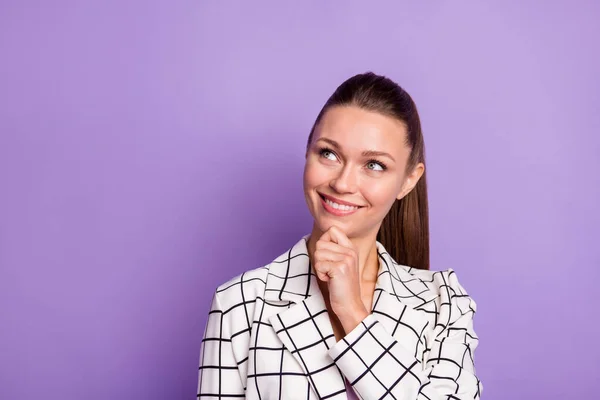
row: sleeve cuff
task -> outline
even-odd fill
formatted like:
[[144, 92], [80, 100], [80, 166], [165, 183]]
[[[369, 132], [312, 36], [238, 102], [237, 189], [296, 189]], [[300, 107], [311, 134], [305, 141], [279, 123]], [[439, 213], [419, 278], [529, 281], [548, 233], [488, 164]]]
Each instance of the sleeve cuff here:
[[377, 361], [377, 357], [393, 346], [396, 342], [392, 336], [388, 334], [380, 323], [373, 314], [369, 314], [357, 326], [329, 350], [329, 355], [351, 382], [353, 382], [371, 365]]
[[330, 349], [328, 353], [333, 360], [363, 399], [372, 399], [384, 397], [393, 391], [396, 396], [399, 390], [403, 395], [397, 398], [407, 399], [415, 398], [422, 383], [421, 363], [406, 351], [385, 329], [382, 324], [371, 313], [353, 330]]

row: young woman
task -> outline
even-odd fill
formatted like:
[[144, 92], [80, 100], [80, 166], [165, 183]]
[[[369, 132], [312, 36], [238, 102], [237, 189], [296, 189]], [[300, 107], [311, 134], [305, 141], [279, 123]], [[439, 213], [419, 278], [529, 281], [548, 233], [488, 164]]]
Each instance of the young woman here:
[[268, 265], [248, 271], [220, 286], [214, 295], [200, 354], [198, 398], [301, 399], [479, 399], [483, 387], [475, 374], [473, 354], [479, 342], [472, 325], [476, 306], [460, 284], [453, 269], [437, 272], [429, 271], [428, 209], [423, 136], [416, 106], [408, 93], [388, 78], [368, 73], [355, 76], [342, 83], [326, 103], [317, 118], [308, 138], [304, 176], [305, 200], [314, 219], [313, 231]]

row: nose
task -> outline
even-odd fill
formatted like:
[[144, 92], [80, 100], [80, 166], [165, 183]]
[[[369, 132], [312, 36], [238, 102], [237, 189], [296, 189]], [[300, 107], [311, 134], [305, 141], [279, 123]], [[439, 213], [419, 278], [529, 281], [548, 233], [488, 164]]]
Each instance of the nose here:
[[357, 186], [357, 179], [356, 174], [348, 163], [344, 168], [341, 169], [339, 173], [335, 178], [330, 181], [330, 187], [338, 193], [352, 193], [356, 192]]

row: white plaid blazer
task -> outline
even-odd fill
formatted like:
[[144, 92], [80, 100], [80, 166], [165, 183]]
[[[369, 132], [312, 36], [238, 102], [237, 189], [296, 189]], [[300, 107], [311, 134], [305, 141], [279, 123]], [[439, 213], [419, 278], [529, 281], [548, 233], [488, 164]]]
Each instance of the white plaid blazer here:
[[377, 242], [380, 264], [371, 314], [341, 340], [336, 342], [324, 300], [310, 267], [305, 236], [288, 251], [266, 266], [248, 271], [220, 286], [214, 294], [200, 352], [198, 398], [299, 399], [347, 399], [344, 377], [350, 382], [357, 395], [363, 399], [431, 400], [436, 399], [479, 399], [483, 387], [475, 374], [473, 354], [479, 339], [472, 328], [476, 305], [459, 283], [453, 270], [437, 272], [415, 269], [396, 264], [381, 243]]

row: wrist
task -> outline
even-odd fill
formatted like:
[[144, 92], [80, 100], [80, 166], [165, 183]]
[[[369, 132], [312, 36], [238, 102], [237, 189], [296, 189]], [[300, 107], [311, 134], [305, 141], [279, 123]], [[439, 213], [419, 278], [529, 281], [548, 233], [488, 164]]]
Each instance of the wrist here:
[[349, 333], [357, 327], [369, 314], [365, 307], [364, 306], [358, 307], [349, 312], [342, 315], [338, 316], [338, 318], [344, 330], [345, 334]]

